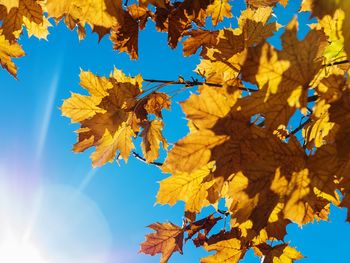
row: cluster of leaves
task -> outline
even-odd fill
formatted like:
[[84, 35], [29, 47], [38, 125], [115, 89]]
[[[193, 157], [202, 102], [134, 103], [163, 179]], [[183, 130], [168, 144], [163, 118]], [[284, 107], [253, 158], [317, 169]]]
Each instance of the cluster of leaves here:
[[[157, 30], [168, 33], [168, 43], [173, 49], [183, 37], [184, 56], [194, 55], [200, 48], [201, 60], [195, 71], [203, 78], [204, 82], [180, 80], [174, 83], [198, 87], [198, 92], [180, 104], [188, 120], [189, 133], [168, 150], [166, 139], [162, 134], [163, 124], [162, 109], [170, 109], [170, 98], [160, 85], [144, 90], [142, 76], [130, 77], [116, 69], [107, 77], [97, 76], [87, 71], [81, 71], [81, 85], [90, 95], [73, 94], [61, 107], [63, 115], [80, 124], [74, 151], [81, 152], [91, 147], [97, 147], [91, 156], [94, 167], [116, 159], [128, 159], [134, 148], [134, 139], [138, 136], [142, 138], [141, 146], [145, 162], [153, 163], [158, 159], [161, 144], [167, 152], [165, 163], [160, 165], [162, 172], [172, 174], [161, 182], [156, 203], [173, 205], [179, 201], [185, 202], [185, 218], [181, 227], [171, 223], [156, 223], [149, 226], [154, 232], [146, 236], [146, 240], [141, 246], [141, 252], [153, 255], [162, 253], [161, 262], [167, 262], [174, 252], [182, 253], [183, 243], [192, 240], [195, 245], [217, 253], [202, 259], [201, 262], [239, 262], [250, 248], [266, 263], [273, 262], [289, 263], [302, 258], [301, 254], [284, 242], [287, 224], [294, 223], [300, 225], [328, 219], [330, 204], [350, 209], [350, 88], [348, 55], [350, 51], [350, 21], [350, 2], [334, 0], [304, 0], [299, 12], [310, 11], [317, 19], [304, 39], [297, 39], [297, 22], [294, 18], [286, 27], [282, 38], [282, 50], [278, 50], [266, 41], [281, 27], [273, 18], [275, 4], [287, 5], [288, 0], [246, 0], [247, 7], [238, 18], [238, 28], [214, 29], [225, 18], [232, 18], [230, 0], [186, 0], [173, 3], [167, 0], [141, 0], [134, 3], [124, 3], [120, 0], [48, 0], [44, 1], [26, 0], [0, 0], [0, 18], [3, 22], [0, 31], [0, 64], [15, 76], [17, 71], [10, 58], [25, 55], [17, 42], [24, 26], [29, 34], [46, 37], [48, 22], [47, 17], [52, 17], [57, 21], [63, 20], [70, 29], [77, 28], [80, 39], [84, 37], [86, 24], [101, 37], [109, 33], [115, 49], [126, 52], [135, 60], [138, 56], [138, 31], [143, 29], [149, 19], [154, 20]], [[198, 220], [202, 209], [210, 205], [217, 208], [220, 200], [224, 199], [227, 209]], [[229, 226], [216, 233], [212, 233], [222, 219], [229, 220]], [[204, 27], [210, 16], [214, 30]], [[293, 127], [298, 117], [301, 125]]]
[[[193, 23], [199, 26], [204, 26], [205, 19], [208, 15], [212, 15], [213, 25], [223, 20], [223, 17], [231, 17], [230, 6], [227, 0], [201, 0], [178, 2], [172, 4], [167, 0], [143, 0], [127, 5], [128, 1], [124, 5], [122, 0], [0, 0], [0, 19], [2, 23], [0, 31], [0, 64], [16, 78], [17, 72], [15, 64], [11, 59], [26, 55], [17, 41], [25, 28], [29, 36], [33, 35], [40, 39], [46, 39], [49, 33], [48, 28], [52, 25], [47, 18], [53, 18], [57, 23], [62, 20], [70, 30], [77, 28], [79, 39], [84, 39], [86, 35], [86, 26], [90, 26], [93, 32], [97, 33], [100, 39], [109, 34], [115, 49], [129, 54], [132, 59], [138, 59], [138, 32], [145, 28], [149, 17], [155, 21], [157, 30], [167, 32], [170, 46], [175, 49], [180, 38], [192, 27]], [[153, 8], [147, 9], [151, 3]]]

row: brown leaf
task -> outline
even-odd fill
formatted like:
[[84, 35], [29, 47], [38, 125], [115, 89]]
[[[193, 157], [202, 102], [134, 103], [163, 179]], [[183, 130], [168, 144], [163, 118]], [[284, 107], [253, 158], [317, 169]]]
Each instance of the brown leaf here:
[[23, 19], [25, 16], [29, 21], [34, 23], [39, 24], [43, 23], [43, 11], [41, 6], [34, 0], [20, 0], [19, 6], [11, 9], [4, 19], [3, 23], [1, 27], [3, 31], [2, 33], [6, 38], [12, 42], [14, 42], [17, 37], [18, 39], [18, 31], [22, 31]]
[[190, 36], [189, 38], [182, 42], [184, 49], [183, 47], [184, 56], [189, 56], [195, 54], [198, 49], [203, 46], [207, 47], [211, 47], [215, 45], [218, 41], [218, 31], [211, 31], [199, 29], [195, 30], [193, 30], [185, 34]]
[[149, 226], [147, 226], [157, 232], [146, 235], [146, 241], [141, 244], [140, 252], [151, 255], [154, 255], [160, 253], [162, 254], [160, 263], [166, 263], [174, 252], [180, 252], [182, 255], [183, 240], [184, 230], [181, 228], [171, 223], [156, 223]]
[[147, 97], [146, 104], [145, 102], [144, 109], [150, 114], [154, 114], [156, 117], [161, 118], [162, 118], [162, 110], [165, 109], [169, 110], [170, 108], [171, 103], [168, 95], [164, 93], [158, 92], [154, 92], [150, 94]]
[[[186, 228], [186, 231], [188, 235], [187, 239], [192, 239], [192, 237], [198, 233], [199, 234], [201, 234], [200, 231], [204, 231], [204, 236], [207, 236], [210, 231], [216, 224], [216, 223], [222, 219], [221, 217], [217, 217], [217, 218], [212, 214], [202, 219], [189, 224]], [[204, 237], [200, 238], [203, 239], [203, 238]]]
[[260, 256], [264, 258], [262, 262], [265, 263], [271, 263], [275, 262], [286, 263], [292, 263], [296, 260], [302, 259], [303, 257], [301, 253], [300, 253], [295, 249], [291, 247], [287, 244], [282, 244], [274, 246], [273, 247], [269, 245], [265, 244], [261, 244], [257, 246], [256, 245], [255, 250], [258, 254]]
[[153, 120], [150, 122], [148, 122], [144, 125], [144, 129], [140, 135], [143, 139], [142, 144], [141, 142], [142, 151], [145, 157], [147, 162], [152, 162], [159, 158], [160, 143], [162, 143], [164, 149], [168, 148], [167, 147], [167, 143], [162, 133], [163, 126], [163, 122], [159, 120]]
[[122, 25], [118, 24], [112, 28], [111, 36], [110, 38], [113, 43], [113, 48], [122, 52], [127, 52], [131, 59], [138, 59], [138, 32], [139, 30], [137, 21], [126, 11], [124, 11], [124, 21]]

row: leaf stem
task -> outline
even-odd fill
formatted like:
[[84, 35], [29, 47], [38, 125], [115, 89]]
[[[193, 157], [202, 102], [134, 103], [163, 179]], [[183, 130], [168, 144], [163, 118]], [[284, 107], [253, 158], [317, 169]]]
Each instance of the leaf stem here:
[[154, 165], [159, 167], [163, 165], [163, 163], [159, 162], [147, 162], [146, 159], [136, 152], [134, 151], [132, 151], [132, 155], [138, 160], [144, 163]]

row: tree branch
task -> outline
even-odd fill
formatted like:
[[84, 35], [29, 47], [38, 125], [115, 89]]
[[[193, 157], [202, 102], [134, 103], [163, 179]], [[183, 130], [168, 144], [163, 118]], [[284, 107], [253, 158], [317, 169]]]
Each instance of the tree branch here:
[[[171, 80], [167, 80], [149, 79], [144, 79], [144, 81], [151, 83], [162, 83], [170, 85], [180, 85], [182, 84], [191, 87], [193, 86], [204, 85], [215, 87], [223, 87], [223, 85], [221, 84], [215, 83], [203, 82], [196, 80], [187, 81], [185, 80], [177, 80], [175, 81]], [[258, 91], [259, 90], [248, 88], [242, 87], [238, 88], [245, 91], [254, 92]]]
[[322, 65], [325, 67], [336, 65], [340, 65], [350, 63], [350, 61], [348, 60], [343, 60], [341, 61], [337, 61], [330, 63]]
[[147, 164], [151, 164], [159, 167], [163, 165], [163, 163], [159, 162], [147, 162], [146, 159], [134, 151], [132, 151], [132, 155], [138, 160], [142, 162]]

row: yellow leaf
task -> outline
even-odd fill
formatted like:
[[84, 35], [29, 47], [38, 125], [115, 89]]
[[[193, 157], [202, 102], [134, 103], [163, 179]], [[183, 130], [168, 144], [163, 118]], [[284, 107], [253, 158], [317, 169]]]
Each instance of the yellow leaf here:
[[61, 107], [62, 114], [67, 117], [71, 118], [72, 123], [76, 122], [80, 122], [87, 119], [92, 117], [93, 116], [97, 113], [104, 113], [107, 111], [96, 106], [101, 102], [101, 99], [97, 97], [91, 96], [84, 96], [79, 94], [73, 93], [72, 92], [72, 96], [68, 99], [65, 100]]
[[307, 205], [303, 199], [309, 194], [310, 190], [309, 186], [310, 182], [309, 173], [307, 169], [297, 172], [293, 173], [291, 180], [288, 186], [286, 195], [288, 196], [288, 200], [284, 208], [284, 216], [289, 219], [293, 221], [302, 225], [304, 220], [305, 214], [307, 210]]
[[163, 124], [163, 122], [159, 120], [154, 120], [150, 122], [147, 122], [140, 136], [144, 139], [143, 140], [141, 144], [142, 150], [147, 162], [152, 162], [157, 159], [158, 159], [159, 156], [160, 144], [161, 142], [165, 150], [167, 147], [167, 143], [165, 139], [162, 134]]
[[112, 89], [113, 85], [107, 78], [103, 77], [99, 77], [93, 74], [89, 71], [85, 71], [81, 70], [80, 75], [80, 85], [89, 91], [89, 93], [93, 96], [103, 98], [108, 95], [108, 90]]
[[97, 147], [95, 152], [91, 156], [94, 166], [100, 166], [109, 161], [113, 161], [117, 151], [124, 160], [128, 159], [130, 152], [134, 147], [132, 140], [140, 130], [141, 122], [145, 122], [145, 117], [139, 116], [139, 111], [135, 108], [138, 104], [138, 96], [141, 91], [142, 77], [138, 76], [136, 78], [128, 77], [120, 71], [115, 69], [109, 78], [101, 77], [95, 75], [88, 71], [81, 71], [80, 78], [81, 78], [80, 85], [90, 92], [92, 96], [85, 96], [73, 93], [72, 97], [64, 101], [61, 109], [63, 114], [71, 118], [72, 122], [80, 122], [82, 128], [78, 130], [78, 141], [72, 149], [76, 152], [81, 152], [93, 146]]
[[329, 117], [328, 110], [330, 106], [329, 104], [328, 104], [323, 100], [316, 102], [316, 108], [312, 116], [314, 120], [311, 124], [306, 126], [303, 130], [303, 136], [305, 139], [305, 144], [312, 148], [309, 144], [313, 141], [314, 146], [318, 148], [322, 146], [325, 142], [325, 139], [333, 128], [334, 124], [329, 121]]
[[255, 247], [254, 248], [257, 253], [260, 257], [263, 257], [263, 262], [266, 263], [292, 263], [296, 260], [302, 259], [303, 255], [294, 248], [291, 247], [287, 244], [282, 244], [274, 246], [273, 247], [267, 244], [262, 244]]
[[17, 68], [13, 61], [12, 62], [12, 58], [18, 58], [24, 56], [25, 54], [21, 47], [18, 43], [14, 43], [12, 44], [7, 40], [5, 38], [1, 33], [0, 36], [0, 60], [1, 66], [5, 69], [12, 75], [16, 78], [17, 76]]
[[113, 162], [116, 155], [116, 151], [120, 151], [121, 157], [126, 161], [127, 161], [131, 151], [134, 147], [132, 140], [133, 137], [135, 137], [135, 134], [129, 125], [124, 122], [119, 128], [113, 135], [106, 129], [106, 130], [103, 136], [99, 141], [96, 148], [95, 152], [91, 154], [91, 157], [94, 167], [98, 166], [102, 166], [108, 162]]
[[213, 244], [207, 245], [206, 243], [204, 247], [208, 252], [215, 250], [218, 252], [215, 254], [201, 259], [200, 263], [221, 263], [228, 262], [237, 263], [244, 256], [245, 252], [242, 247], [240, 240], [236, 239], [237, 238], [231, 238], [233, 239], [224, 240]]
[[240, 95], [240, 90], [233, 91], [233, 97], [226, 93], [220, 92], [220, 89], [224, 89], [217, 87], [211, 87], [204, 85], [199, 88], [200, 95], [193, 94], [185, 101], [181, 103], [182, 109], [186, 114], [188, 119], [190, 119], [197, 128], [203, 129], [208, 128], [212, 128], [216, 123], [219, 119], [225, 117], [229, 112], [231, 108], [236, 102]]
[[212, 24], [215, 26], [225, 18], [231, 18], [232, 16], [231, 9], [231, 5], [229, 4], [229, 0], [214, 0], [213, 3], [208, 6], [206, 11], [207, 11], [208, 14], [212, 16]]
[[208, 193], [208, 189], [216, 182], [209, 179], [211, 171], [213, 164], [209, 164], [192, 173], [175, 173], [168, 178], [161, 181], [160, 184], [160, 188], [157, 195], [157, 203], [162, 204], [166, 204], [173, 205], [177, 202], [181, 200], [186, 203], [186, 211], [194, 212], [199, 213], [203, 207], [209, 205], [209, 201], [207, 199]]
[[177, 171], [190, 173], [206, 165], [209, 161], [211, 156], [211, 152], [210, 150], [216, 146], [221, 144], [228, 140], [229, 136], [225, 135], [215, 135], [215, 133], [209, 130], [203, 130], [191, 134], [177, 142], [172, 150], [170, 151], [164, 164], [162, 167], [163, 171], [168, 172], [175, 172]]
[[43, 17], [43, 22], [39, 24], [29, 20], [27, 17], [23, 17], [23, 22], [27, 30], [28, 34], [29, 37], [34, 36], [39, 39], [43, 39], [47, 40], [47, 37], [49, 34], [48, 28], [52, 26], [48, 19], [45, 17]]
[[344, 40], [343, 31], [345, 15], [344, 11], [341, 9], [337, 9], [335, 12], [333, 17], [329, 15], [325, 16], [319, 20], [319, 24], [323, 29], [325, 33], [328, 37], [329, 44], [326, 49], [324, 55], [326, 59], [326, 63], [331, 63], [342, 60], [346, 60], [346, 54], [344, 50]]
[[293, 21], [288, 25], [286, 33], [282, 36], [283, 51], [277, 51], [266, 43], [259, 48], [252, 48], [242, 69], [243, 79], [254, 83], [258, 85], [260, 89], [259, 91], [242, 99], [238, 104], [241, 108], [243, 114], [252, 115], [259, 113], [265, 115], [265, 127], [275, 130], [281, 125], [287, 125], [296, 108], [305, 109], [307, 101], [307, 92], [317, 74], [322, 67], [322, 54], [326, 44], [326, 40], [324, 34], [318, 30], [311, 30], [303, 41], [299, 41], [296, 36], [297, 32], [296, 21]]
[[268, 21], [271, 17], [272, 13], [272, 7], [263, 7], [255, 10], [248, 8], [242, 12], [238, 20], [239, 25], [239, 29], [242, 33], [244, 37], [245, 45], [246, 47], [250, 47], [259, 44], [264, 41], [269, 37], [272, 36], [273, 32], [278, 30], [280, 26], [274, 22], [268, 23]]
[[116, 68], [114, 68], [113, 72], [109, 76], [118, 82], [123, 83], [130, 83], [135, 86], [139, 88], [139, 91], [143, 90], [141, 88], [143, 80], [142, 76], [140, 75], [135, 76], [137, 77], [131, 77], [126, 75], [120, 70]]
[[251, 5], [257, 8], [261, 7], [272, 6], [276, 5], [278, 2], [282, 4], [284, 6], [286, 6], [288, 2], [288, 0], [246, 0], [247, 4], [250, 5]]
[[[238, 53], [232, 56], [232, 50], [229, 46], [227, 51], [230, 52], [226, 54], [221, 54], [216, 50], [212, 49], [208, 49], [206, 56], [209, 59], [202, 59], [200, 63], [195, 70], [196, 73], [206, 78], [206, 82], [215, 84], [219, 84], [231, 81], [237, 79], [241, 72], [241, 66], [244, 62], [246, 60], [246, 56], [247, 52]], [[228, 54], [231, 56], [227, 59], [225, 56]]]
[[[344, 37], [344, 47], [345, 51], [349, 57], [350, 51], [350, 29], [348, 25], [350, 24], [350, 2], [348, 1], [330, 0], [314, 0], [312, 1], [307, 1], [312, 3], [307, 3], [307, 7], [311, 7], [312, 11], [313, 14], [320, 18], [324, 17], [325, 15], [329, 15], [333, 16], [337, 9], [341, 9], [345, 14], [344, 22], [341, 24], [343, 25], [341, 29], [343, 37]], [[335, 19], [338, 15], [340, 14], [335, 14]]]
[[56, 18], [60, 18], [65, 15], [69, 15], [76, 19], [83, 22], [87, 22], [91, 25], [101, 26], [103, 27], [110, 28], [118, 23], [122, 24], [123, 17], [122, 12], [122, 0], [117, 0], [115, 1], [109, 0], [60, 0], [47, 0], [46, 6], [49, 16]]

